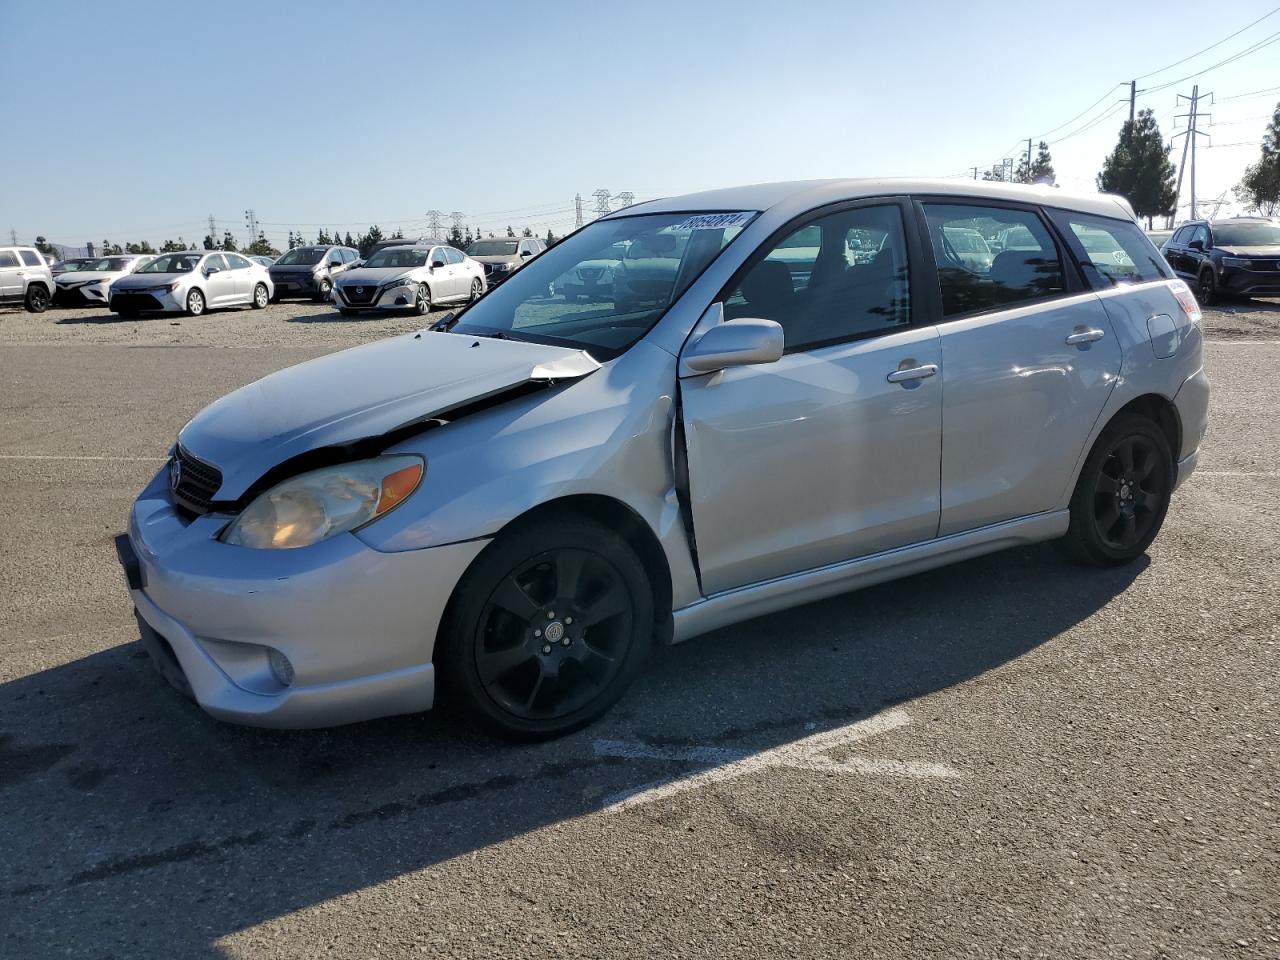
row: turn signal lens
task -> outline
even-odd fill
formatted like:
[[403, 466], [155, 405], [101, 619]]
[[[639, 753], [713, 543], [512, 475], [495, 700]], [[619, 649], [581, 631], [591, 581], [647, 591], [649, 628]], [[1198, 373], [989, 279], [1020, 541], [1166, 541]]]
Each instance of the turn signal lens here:
[[382, 481], [379, 499], [374, 512], [377, 517], [396, 506], [415, 489], [421, 481], [423, 470], [422, 462], [418, 462], [389, 474]]
[[1172, 291], [1190, 322], [1198, 325], [1202, 319], [1202, 313], [1201, 308], [1193, 293], [1185, 282], [1181, 280], [1173, 280], [1168, 283]]

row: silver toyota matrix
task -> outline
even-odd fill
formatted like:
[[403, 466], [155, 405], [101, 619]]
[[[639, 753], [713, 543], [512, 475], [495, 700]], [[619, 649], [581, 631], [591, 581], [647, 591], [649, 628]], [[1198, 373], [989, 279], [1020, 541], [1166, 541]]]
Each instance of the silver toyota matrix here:
[[[520, 739], [554, 736], [582, 726], [609, 709], [635, 678], [653, 644], [676, 642], [754, 616], [1015, 545], [1055, 539], [1076, 560], [1099, 566], [1128, 563], [1146, 551], [1162, 525], [1173, 491], [1194, 467], [1207, 424], [1209, 387], [1201, 364], [1200, 308], [1117, 198], [1040, 188], [952, 181], [840, 180], [750, 186], [644, 203], [594, 221], [524, 266], [496, 289], [430, 328], [289, 367], [215, 401], [181, 429], [168, 462], [140, 495], [117, 545], [145, 643], [164, 676], [222, 720], [276, 727], [323, 726], [430, 709], [439, 693], [497, 731]], [[586, 302], [556, 280], [606, 258], [619, 261], [612, 284]]]

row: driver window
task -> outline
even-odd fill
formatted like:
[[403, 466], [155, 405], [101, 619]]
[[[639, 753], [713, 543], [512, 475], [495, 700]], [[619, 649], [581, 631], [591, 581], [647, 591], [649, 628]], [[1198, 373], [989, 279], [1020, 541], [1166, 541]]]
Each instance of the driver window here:
[[210, 273], [223, 271], [226, 270], [226, 264], [222, 256], [219, 254], [208, 257], [205, 261], [204, 268]]
[[749, 317], [774, 320], [783, 326], [788, 353], [889, 332], [910, 324], [908, 259], [901, 210], [897, 204], [856, 208], [828, 215], [792, 231], [751, 268], [725, 302], [726, 319]]

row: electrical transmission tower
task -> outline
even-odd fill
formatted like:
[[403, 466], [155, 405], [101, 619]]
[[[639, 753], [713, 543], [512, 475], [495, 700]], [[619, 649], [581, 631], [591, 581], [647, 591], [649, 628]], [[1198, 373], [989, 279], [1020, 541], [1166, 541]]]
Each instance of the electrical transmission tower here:
[[630, 191], [625, 191], [620, 193], [614, 198], [617, 202], [619, 209], [628, 207], [634, 203], [634, 193]]
[[1191, 96], [1179, 94], [1177, 98], [1178, 102], [1185, 100], [1189, 103], [1189, 112], [1178, 116], [1174, 119], [1187, 118], [1188, 122], [1187, 129], [1171, 138], [1185, 137], [1182, 161], [1179, 166], [1179, 170], [1175, 201], [1175, 217], [1176, 215], [1176, 197], [1181, 194], [1183, 172], [1186, 168], [1188, 149], [1190, 153], [1190, 210], [1189, 219], [1197, 219], [1196, 180], [1195, 172], [1196, 136], [1210, 136], [1206, 132], [1198, 129], [1199, 119], [1206, 117], [1211, 118], [1211, 114], [1201, 113], [1199, 109], [1199, 102], [1207, 98], [1212, 105], [1213, 92], [1198, 94], [1198, 85], [1194, 85]]
[[255, 213], [253, 209], [247, 209], [245, 212], [245, 222], [249, 238], [249, 244], [253, 244], [258, 238], [258, 224]]
[[598, 215], [604, 215], [610, 213], [610, 207], [609, 203], [611, 194], [609, 190], [603, 188], [595, 190], [592, 194], [597, 200], [594, 212]]
[[453, 230], [461, 235], [465, 214], [458, 211], [454, 211], [449, 214], [449, 216], [452, 222]]
[[208, 218], [209, 232], [209, 237], [215, 248], [220, 246], [217, 236], [216, 221], [213, 215], [211, 213]]
[[584, 224], [583, 201], [581, 194], [577, 193], [574, 198], [575, 202], [575, 229], [581, 228]]
[[439, 239], [442, 223], [442, 218], [444, 215], [441, 211], [433, 209], [427, 212], [428, 224], [431, 239]]

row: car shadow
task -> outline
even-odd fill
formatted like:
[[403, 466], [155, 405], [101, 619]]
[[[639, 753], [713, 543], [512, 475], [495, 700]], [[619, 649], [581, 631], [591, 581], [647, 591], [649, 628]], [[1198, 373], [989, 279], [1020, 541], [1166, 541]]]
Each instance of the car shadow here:
[[135, 642], [0, 685], [0, 796], [13, 828], [0, 836], [0, 860], [9, 865], [0, 885], [0, 939], [22, 956], [56, 949], [97, 954], [223, 957], [216, 941], [239, 930], [602, 808], [604, 799], [664, 777], [692, 774], [701, 768], [599, 753], [593, 746], [598, 737], [657, 745], [714, 745], [749, 753], [772, 748], [971, 680], [1027, 654], [1091, 616], [1129, 586], [1148, 561], [1110, 570], [1080, 570], [1043, 545], [993, 555], [740, 624], [678, 646], [659, 648], [640, 682], [609, 715], [589, 729], [551, 743], [519, 746], [493, 740], [447, 712], [395, 718], [324, 731], [264, 731], [217, 724], [163, 683]]
[[[159, 313], [141, 314], [130, 317], [126, 317], [105, 310], [102, 314], [67, 316], [59, 317], [54, 323], [61, 325], [133, 323], [144, 321], [172, 319], [183, 316], [178, 314], [163, 314]], [[64, 308], [68, 309], [84, 309], [82, 308]]]

